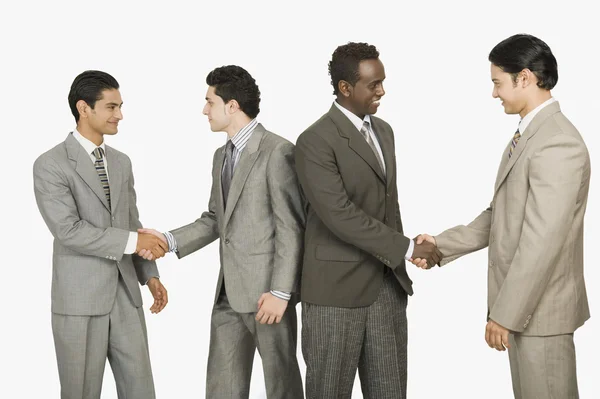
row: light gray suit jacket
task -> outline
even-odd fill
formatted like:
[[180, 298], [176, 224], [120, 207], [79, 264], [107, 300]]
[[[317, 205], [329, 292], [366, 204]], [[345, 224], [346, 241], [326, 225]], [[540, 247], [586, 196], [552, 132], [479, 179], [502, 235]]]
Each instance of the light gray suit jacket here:
[[155, 262], [147, 261], [137, 256], [123, 254], [131, 231], [143, 227], [139, 221], [131, 162], [126, 155], [106, 145], [112, 210], [109, 207], [100, 180], [90, 156], [70, 133], [65, 141], [42, 155], [35, 161], [33, 170], [36, 201], [41, 214], [54, 238], [52, 290], [52, 312], [67, 315], [104, 315], [111, 311], [115, 298], [120, 271], [135, 306], [140, 308], [142, 301], [138, 281], [143, 285], [152, 277], [159, 277]]
[[274, 290], [293, 293], [298, 292], [298, 284], [303, 248], [303, 237], [305, 225], [305, 212], [294, 166], [294, 145], [285, 139], [266, 130], [262, 125], [258, 124], [242, 153], [235, 168], [226, 207], [224, 206], [221, 180], [225, 146], [216, 150], [213, 161], [212, 182], [209, 210], [194, 222], [171, 232], [177, 243], [177, 256], [181, 258], [199, 250], [220, 237], [220, 269], [215, 298], [216, 304], [224, 279], [230, 305], [238, 313], [256, 312], [258, 300], [261, 294]]
[[436, 237], [437, 245], [444, 256], [443, 265], [471, 252], [489, 246], [488, 283], [488, 314], [490, 318], [506, 328], [525, 335], [544, 336], [572, 333], [590, 317], [583, 272], [583, 250], [584, 220], [590, 181], [590, 160], [587, 148], [578, 131], [562, 113], [557, 102], [546, 106], [536, 115], [523, 133], [510, 159], [508, 158], [509, 144], [503, 154], [495, 185], [495, 191], [491, 206], [467, 226], [458, 226], [444, 232]]

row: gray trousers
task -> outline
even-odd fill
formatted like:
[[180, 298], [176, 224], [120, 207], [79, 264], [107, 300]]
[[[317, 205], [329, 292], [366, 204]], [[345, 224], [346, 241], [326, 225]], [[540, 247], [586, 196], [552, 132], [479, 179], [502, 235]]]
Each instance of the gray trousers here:
[[295, 306], [288, 306], [279, 324], [261, 324], [255, 320], [256, 313], [237, 313], [231, 307], [223, 289], [221, 295], [212, 312], [210, 344], [207, 372], [206, 399], [248, 398], [254, 356], [257, 348], [262, 360], [267, 399], [303, 399], [303, 389], [301, 377], [296, 355], [297, 331], [297, 318]]
[[148, 342], [143, 309], [134, 307], [121, 278], [119, 278], [115, 302], [110, 314], [99, 316], [76, 316], [52, 314], [52, 323], [58, 366], [62, 399], [100, 399], [104, 371], [107, 357], [110, 363], [116, 383], [118, 398], [123, 399], [155, 399], [155, 393], [148, 349]]
[[353, 384], [358, 367], [363, 396], [367, 399], [405, 399], [407, 379], [407, 321], [406, 317], [407, 295], [391, 272], [386, 274], [377, 299], [371, 306], [356, 308], [345, 308], [315, 305], [308, 303], [302, 303], [302, 350], [307, 368], [306, 375], [306, 389], [307, 399], [338, 399], [351, 398]]
[[510, 334], [509, 339], [510, 346], [509, 355], [514, 395], [516, 399], [579, 399], [576, 370], [576, 360], [573, 334], [568, 334], [544, 337], [532, 336], [525, 336], [518, 334]]

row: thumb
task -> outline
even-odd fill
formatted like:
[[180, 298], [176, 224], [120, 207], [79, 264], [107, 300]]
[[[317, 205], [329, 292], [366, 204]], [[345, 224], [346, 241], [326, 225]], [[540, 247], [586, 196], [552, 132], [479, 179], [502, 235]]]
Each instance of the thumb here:
[[416, 244], [420, 245], [421, 244], [423, 243], [425, 239], [424, 239], [423, 235], [418, 235], [417, 237]]
[[151, 234], [151, 230], [149, 229], [144, 228], [140, 228], [136, 231], [139, 233]]

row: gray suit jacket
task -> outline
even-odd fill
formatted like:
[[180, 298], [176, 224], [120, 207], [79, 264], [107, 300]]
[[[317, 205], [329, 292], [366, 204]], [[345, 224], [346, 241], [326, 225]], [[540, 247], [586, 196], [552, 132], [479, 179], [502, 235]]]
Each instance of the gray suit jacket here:
[[585, 143], [577, 130], [560, 110], [559, 104], [555, 102], [542, 109], [533, 119], [523, 134], [509, 161], [508, 154], [510, 142], [502, 156], [491, 206], [467, 226], [458, 226], [441, 233], [436, 239], [440, 251], [444, 254], [443, 265], [471, 252], [489, 246], [488, 281], [488, 314], [490, 318], [510, 330], [528, 335], [544, 336], [571, 333], [590, 318], [583, 271], [583, 246], [584, 220], [590, 181], [590, 158]]
[[301, 263], [305, 217], [302, 199], [294, 168], [294, 145], [285, 139], [266, 130], [258, 124], [242, 153], [235, 168], [226, 207], [224, 207], [221, 178], [225, 145], [216, 150], [213, 161], [212, 186], [208, 212], [203, 213], [195, 222], [172, 231], [177, 244], [179, 258], [189, 255], [220, 237], [220, 257], [221, 265], [215, 298], [216, 304], [224, 279], [229, 303], [236, 312], [243, 313], [257, 312], [257, 301], [261, 294], [274, 290], [293, 293], [298, 291], [298, 282]]
[[89, 156], [71, 133], [65, 141], [42, 155], [35, 161], [33, 170], [36, 201], [41, 214], [54, 238], [52, 290], [52, 312], [67, 315], [102, 315], [110, 312], [114, 303], [119, 275], [121, 274], [135, 306], [140, 308], [142, 301], [138, 281], [143, 285], [149, 278], [159, 276], [156, 264], [134, 255], [123, 255], [130, 233], [142, 227], [139, 221], [131, 162], [126, 155], [106, 145], [106, 157], [108, 161], [112, 210], [108, 205], [99, 177]]
[[370, 305], [377, 299], [383, 279], [384, 268], [391, 268], [402, 287], [410, 296], [413, 292], [411, 281], [407, 273], [404, 259], [411, 240], [403, 235], [396, 181], [396, 163], [393, 131], [387, 122], [371, 115], [372, 125], [380, 143], [387, 172], [384, 176], [373, 151], [353, 124], [334, 104], [327, 113], [299, 136], [296, 149], [296, 164], [299, 180], [309, 203], [302, 277], [302, 300], [313, 304], [340, 307], [357, 307]]

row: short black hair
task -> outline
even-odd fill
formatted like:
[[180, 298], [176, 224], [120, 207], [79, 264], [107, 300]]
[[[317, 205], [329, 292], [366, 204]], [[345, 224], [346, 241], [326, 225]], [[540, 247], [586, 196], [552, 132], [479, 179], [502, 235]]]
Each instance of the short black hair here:
[[360, 79], [359, 68], [360, 61], [379, 58], [379, 53], [375, 46], [364, 43], [347, 42], [347, 44], [338, 46], [334, 52], [328, 66], [331, 79], [331, 83], [334, 89], [334, 96], [340, 92], [338, 86], [340, 81], [343, 80], [353, 85]]
[[68, 97], [69, 106], [77, 123], [80, 117], [79, 112], [76, 107], [76, 105], [79, 100], [83, 100], [93, 109], [97, 100], [100, 100], [102, 96], [102, 90], [119, 89], [119, 85], [116, 79], [109, 74], [105, 72], [94, 70], [88, 70], [78, 75], [72, 83]]
[[557, 61], [548, 45], [540, 39], [528, 34], [516, 34], [502, 41], [493, 48], [489, 55], [489, 61], [504, 71], [511, 74], [515, 83], [518, 75], [523, 69], [529, 69], [537, 77], [538, 81], [537, 86], [543, 89], [550, 90], [555, 86], [558, 80], [558, 74]]
[[259, 106], [260, 102], [260, 91], [254, 79], [244, 68], [234, 65], [229, 65], [216, 68], [207, 75], [206, 80], [206, 84], [215, 88], [215, 94], [222, 98], [225, 103], [233, 99], [237, 101], [242, 111], [249, 117], [253, 119], [259, 114], [260, 110]]

